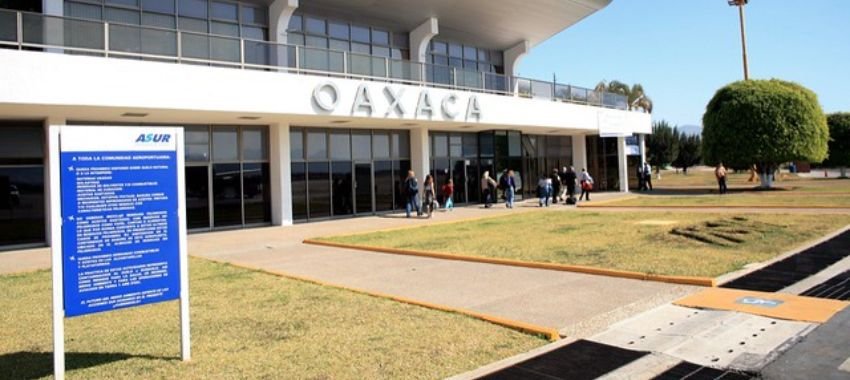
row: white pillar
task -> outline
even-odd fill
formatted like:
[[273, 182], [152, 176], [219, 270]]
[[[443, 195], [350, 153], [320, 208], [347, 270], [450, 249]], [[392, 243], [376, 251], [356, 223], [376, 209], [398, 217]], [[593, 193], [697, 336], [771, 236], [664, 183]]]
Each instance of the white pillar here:
[[[523, 41], [505, 51], [504, 52], [505, 75], [506, 75], [512, 78], [516, 77], [519, 64], [522, 59], [530, 50], [530, 43], [527, 39]], [[512, 81], [512, 89], [515, 94], [518, 90], [516, 81]]]
[[299, 5], [299, 0], [274, 0], [269, 7], [269, 37], [271, 42], [286, 43], [287, 41], [287, 30], [292, 15]]
[[438, 19], [434, 17], [431, 17], [415, 28], [409, 33], [411, 57], [411, 60], [415, 62], [426, 63], [428, 62], [428, 49], [431, 39], [439, 33]]
[[270, 127], [270, 157], [272, 224], [277, 226], [293, 224], [292, 195], [291, 172], [290, 141], [290, 125], [282, 123], [280, 124], [272, 124]]
[[[410, 129], [411, 161], [411, 168], [415, 173], [421, 184], [422, 179], [428, 174], [430, 173], [430, 149], [429, 130], [425, 127]], [[419, 189], [423, 189], [421, 185]]]
[[50, 163], [51, 157], [49, 142], [50, 137], [49, 130], [51, 126], [63, 126], [66, 124], [66, 120], [61, 117], [50, 117], [44, 121], [44, 142], [43, 146], [44, 152], [44, 199], [46, 243], [49, 247], [52, 242], [51, 204], [51, 193], [60, 191], [57, 189], [53, 189], [51, 179], [51, 167]]
[[618, 164], [619, 174], [620, 191], [624, 193], [629, 193], [628, 178], [628, 171], [627, 150], [626, 141], [625, 137], [617, 137]]
[[647, 162], [646, 149], [646, 135], [644, 134], [638, 134], [638, 140], [640, 155], [640, 164], [642, 165]]
[[572, 154], [573, 166], [577, 173], [581, 173], [581, 169], [587, 169], [587, 161], [586, 138], [584, 135], [576, 135], [572, 137]]

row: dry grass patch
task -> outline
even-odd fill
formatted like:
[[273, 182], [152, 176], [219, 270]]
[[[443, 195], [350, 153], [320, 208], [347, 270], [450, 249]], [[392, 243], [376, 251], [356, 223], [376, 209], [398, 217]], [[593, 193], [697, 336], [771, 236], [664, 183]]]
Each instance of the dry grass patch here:
[[[745, 216], [752, 225], [745, 241], [739, 244], [729, 245], [710, 244], [670, 233], [677, 228], [722, 221], [735, 216], [727, 214], [665, 212], [624, 212], [612, 213], [541, 211], [493, 218], [391, 231], [318, 239], [332, 242], [396, 248], [527, 261], [590, 266], [665, 275], [704, 276], [713, 277], [739, 269], [750, 263], [764, 261], [844, 226], [850, 223], [850, 215], [761, 214]], [[676, 225], [658, 224], [639, 224], [647, 220], [678, 221]]]
[[[171, 302], [65, 320], [68, 378], [95, 379], [170, 378], [174, 379], [243, 378], [336, 379], [413, 378], [431, 379], [449, 376], [546, 344], [544, 340], [456, 314], [446, 313], [196, 259], [191, 259], [190, 267], [193, 361], [185, 364], [179, 361], [178, 303]], [[0, 276], [0, 326], [0, 378], [40, 378], [52, 375], [51, 305], [50, 272], [42, 271], [31, 274]]]

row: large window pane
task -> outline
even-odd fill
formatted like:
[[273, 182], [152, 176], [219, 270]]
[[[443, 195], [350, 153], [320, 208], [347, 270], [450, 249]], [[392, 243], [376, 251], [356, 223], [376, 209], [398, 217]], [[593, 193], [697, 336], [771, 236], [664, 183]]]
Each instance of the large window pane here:
[[148, 11], [169, 14], [175, 13], [175, 7], [174, 0], [142, 0], [141, 4], [144, 11]]
[[372, 199], [373, 194], [372, 171], [372, 163], [355, 163], [354, 167], [355, 183], [355, 212], [358, 214], [369, 214], [374, 213]]
[[142, 18], [142, 25], [152, 26], [171, 29], [175, 29], [175, 17], [170, 15], [165, 15], [153, 13], [143, 13]]
[[346, 23], [336, 22], [330, 21], [328, 30], [331, 37], [346, 40], [348, 40], [350, 37], [349, 25]]
[[389, 46], [389, 33], [383, 30], [373, 29], [371, 34], [372, 40], [372, 44], [385, 46]]
[[257, 161], [268, 160], [268, 130], [265, 128], [243, 128], [242, 133], [242, 150], [243, 160], [248, 161]]
[[243, 183], [245, 223], [250, 224], [267, 223], [271, 222], [270, 175], [269, 164], [265, 163], [245, 163], [243, 166]]
[[237, 5], [234, 3], [220, 2], [214, 1], [210, 3], [210, 17], [216, 19], [238, 21], [237, 14]]
[[140, 0], [106, 0], [105, 3], [109, 5], [110, 4], [114, 4], [133, 7], [138, 7], [139, 1]]
[[242, 225], [242, 202], [240, 174], [240, 164], [215, 164], [213, 167], [213, 194], [214, 200], [213, 207], [214, 221], [214, 227], [221, 227]]
[[265, 8], [242, 5], [241, 8], [241, 21], [245, 23], [263, 25], [268, 25], [268, 16], [266, 12]]
[[234, 162], [239, 160], [238, 149], [238, 130], [234, 127], [213, 127], [213, 140], [213, 160], [217, 162]]
[[393, 157], [398, 158], [410, 158], [410, 142], [409, 133], [405, 131], [393, 133]]
[[207, 9], [207, 0], [179, 0], [179, 15], [206, 19], [208, 14]]
[[305, 20], [305, 29], [308, 34], [322, 35], [326, 35], [327, 31], [326, 30], [326, 22], [325, 20], [307, 16]]
[[331, 132], [330, 136], [331, 152], [331, 159], [336, 160], [351, 160], [352, 157], [351, 152], [350, 132], [346, 130], [342, 132]]
[[307, 131], [307, 159], [327, 159], [328, 155], [327, 148], [327, 134], [323, 131]]
[[448, 137], [444, 134], [433, 134], [433, 143], [434, 145], [432, 149], [433, 151], [434, 157], [448, 157]]
[[302, 31], [303, 29], [303, 21], [302, 16], [298, 15], [293, 15], [290, 19], [289, 23], [288, 30], [293, 31]]
[[333, 203], [333, 216], [351, 215], [354, 212], [353, 205], [353, 181], [352, 162], [347, 161], [341, 162], [332, 162], [332, 181]]
[[404, 182], [407, 177], [407, 174], [411, 167], [411, 164], [409, 160], [403, 160], [399, 161], [393, 161], [394, 182], [395, 196], [395, 203], [394, 208], [397, 210], [405, 209], [407, 200], [404, 190]]
[[31, 127], [23, 126], [9, 126], [9, 123], [0, 123], [0, 166], [4, 163], [10, 163], [15, 164], [26, 163], [41, 164], [44, 156], [43, 141], [43, 129], [40, 125]]
[[36, 244], [45, 243], [44, 168], [40, 165], [20, 167], [8, 167], [0, 166], [0, 250], [4, 246], [26, 244]]
[[329, 167], [329, 162], [315, 162], [308, 164], [309, 215], [311, 219], [322, 218], [326, 218], [331, 216], [331, 209]]
[[219, 22], [211, 22], [211, 33], [213, 34], [224, 35], [228, 36], [239, 37], [239, 28], [238, 24]]
[[371, 160], [372, 156], [371, 137], [369, 132], [353, 132], [352, 138], [353, 156], [354, 160]]
[[307, 191], [306, 168], [306, 163], [291, 163], [292, 187], [292, 194], [293, 216], [294, 220], [302, 220], [307, 219], [308, 215], [307, 206]]
[[130, 10], [115, 8], [107, 7], [105, 10], [105, 20], [111, 22], [127, 24], [131, 24], [138, 25], [140, 22], [140, 13], [136, 10]]
[[188, 229], [210, 228], [209, 213], [209, 181], [208, 166], [190, 167], [185, 167], [186, 189], [186, 202], [187, 224]]
[[375, 192], [375, 212], [389, 211], [393, 210], [394, 204], [394, 196], [393, 191], [394, 185], [394, 181], [392, 173], [392, 161], [376, 161], [374, 164], [374, 174], [375, 182], [374, 186]]
[[370, 31], [368, 27], [364, 27], [353, 25], [351, 27], [351, 38], [353, 41], [365, 43], [367, 44], [371, 42]]
[[304, 160], [304, 155], [303, 132], [299, 130], [290, 130], [290, 158], [293, 160]]
[[191, 162], [205, 162], [209, 161], [209, 131], [207, 127], [187, 127], [185, 130], [185, 153], [186, 161]]
[[380, 133], [376, 132], [373, 136], [373, 144], [372, 149], [374, 158], [390, 158], [390, 144], [389, 135], [386, 133]]

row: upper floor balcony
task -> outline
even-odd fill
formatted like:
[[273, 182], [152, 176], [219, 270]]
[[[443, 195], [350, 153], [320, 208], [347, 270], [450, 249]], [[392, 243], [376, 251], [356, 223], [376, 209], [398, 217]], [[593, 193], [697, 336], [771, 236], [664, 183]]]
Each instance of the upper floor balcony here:
[[283, 72], [297, 74], [346, 78], [495, 94], [625, 110], [629, 108], [627, 98], [621, 95], [547, 81], [542, 81], [488, 72], [473, 71], [454, 67], [362, 54], [353, 52], [179, 30], [12, 11], [0, 9], [0, 47], [24, 50], [176, 63]]

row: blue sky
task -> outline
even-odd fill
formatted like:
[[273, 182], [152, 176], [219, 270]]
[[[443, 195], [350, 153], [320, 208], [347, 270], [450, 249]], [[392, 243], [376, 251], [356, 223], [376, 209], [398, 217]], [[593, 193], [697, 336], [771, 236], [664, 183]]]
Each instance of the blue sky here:
[[[727, 5], [725, 0], [614, 0], [609, 6], [534, 48], [519, 66], [519, 76], [550, 80], [555, 73], [559, 82], [592, 88], [601, 80], [618, 80], [628, 83], [641, 83], [654, 102], [653, 120], [665, 119], [675, 125], [700, 125], [705, 106], [717, 89], [730, 82], [743, 78], [738, 17], [737, 9]], [[797, 82], [815, 91], [826, 112], [850, 111], [850, 0], [750, 0], [746, 10], [747, 39], [751, 79], [780, 78]]]

